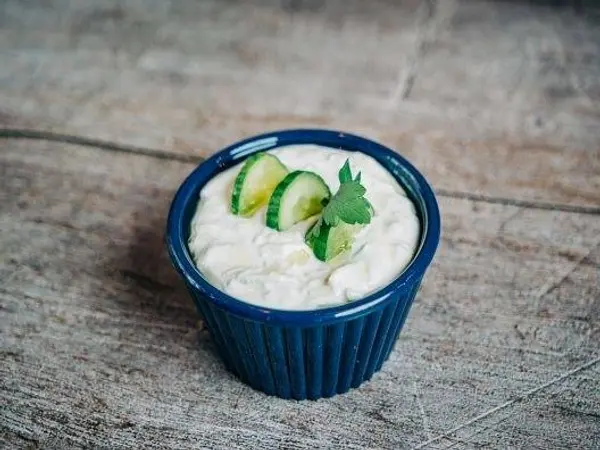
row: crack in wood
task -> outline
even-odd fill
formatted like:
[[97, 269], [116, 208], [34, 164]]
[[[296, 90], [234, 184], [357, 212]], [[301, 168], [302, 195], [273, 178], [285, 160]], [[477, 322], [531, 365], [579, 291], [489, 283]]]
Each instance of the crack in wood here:
[[131, 280], [136, 283], [142, 287], [152, 291], [158, 290], [167, 291], [171, 291], [175, 289], [172, 285], [165, 284], [155, 280], [150, 277], [136, 272], [131, 270], [125, 269], [121, 269], [117, 271], [124, 277]]
[[391, 98], [391, 105], [394, 106], [399, 99], [406, 100], [410, 97], [417, 75], [419, 62], [425, 55], [429, 39], [428, 34], [432, 34], [432, 31], [435, 27], [435, 18], [437, 10], [437, 0], [427, 0], [421, 3], [422, 17], [417, 23], [416, 38], [415, 40], [414, 53], [408, 62], [406, 70], [400, 69], [395, 90]]
[[[150, 148], [126, 145], [104, 140], [68, 134], [57, 133], [46, 131], [27, 129], [0, 128], [0, 138], [11, 139], [26, 139], [59, 142], [88, 147], [92, 147], [107, 151], [144, 156], [164, 160], [170, 160], [185, 163], [199, 164], [206, 159], [196, 155], [188, 155]], [[600, 206], [591, 206], [575, 205], [499, 197], [445, 189], [435, 189], [436, 195], [442, 197], [460, 199], [476, 202], [514, 206], [523, 208], [565, 212], [579, 214], [600, 215]]]
[[539, 311], [539, 306], [540, 300], [548, 294], [559, 288], [570, 276], [578, 267], [580, 267], [585, 260], [594, 250], [600, 246], [600, 240], [590, 247], [590, 249], [586, 253], [576, 260], [575, 260], [573, 265], [570, 267], [562, 274], [556, 279], [552, 279], [538, 289], [538, 291], [533, 297], [537, 304], [538, 309]]
[[[463, 439], [452, 438], [448, 436], [444, 438], [455, 442], [443, 448], [443, 450], [448, 450], [454, 448], [459, 445], [475, 444], [472, 438], [485, 432], [494, 431], [510, 418], [515, 415], [512, 413], [502, 418], [497, 422], [488, 426], [485, 426], [477, 430], [465, 438]], [[484, 448], [486, 447], [480, 446], [476, 446], [476, 448]]]
[[203, 161], [202, 157], [191, 155], [185, 155], [161, 150], [121, 144], [109, 141], [68, 134], [56, 133], [48, 131], [25, 129], [10, 129], [4, 128], [0, 130], [0, 138], [15, 139], [26, 139], [59, 142], [95, 148], [122, 153], [140, 155], [160, 159], [177, 161], [197, 164]]
[[426, 436], [429, 440], [433, 437], [429, 423], [430, 421], [429, 417], [425, 411], [423, 403], [421, 400], [421, 392], [419, 388], [418, 383], [415, 381], [413, 385], [414, 389], [414, 394], [419, 410], [423, 423], [423, 427]]
[[560, 405], [557, 405], [557, 408], [563, 412], [570, 415], [591, 417], [595, 419], [600, 419], [600, 413], [599, 413], [584, 411], [577, 410]]
[[534, 396], [538, 393], [558, 383], [562, 382], [578, 373], [590, 368], [600, 362], [600, 356], [557, 377], [547, 382], [529, 390], [506, 402], [488, 410], [459, 425], [435, 437], [421, 443], [411, 449], [418, 450], [424, 448], [449, 436], [453, 435], [457, 432], [478, 422], [498, 412], [510, 407]]
[[576, 205], [524, 200], [501, 197], [497, 197], [471, 193], [465, 192], [442, 189], [435, 189], [436, 195], [444, 197], [468, 200], [475, 202], [506, 205], [532, 209], [566, 212], [570, 213], [596, 215], [600, 215], [600, 207]]

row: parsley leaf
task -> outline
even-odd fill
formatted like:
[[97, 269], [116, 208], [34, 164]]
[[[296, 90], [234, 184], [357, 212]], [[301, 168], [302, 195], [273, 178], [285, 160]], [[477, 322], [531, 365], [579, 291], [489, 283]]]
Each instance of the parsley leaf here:
[[321, 225], [336, 226], [341, 221], [348, 224], [366, 224], [370, 223], [373, 210], [372, 206], [364, 196], [366, 192], [366, 188], [360, 183], [361, 179], [360, 171], [354, 179], [353, 179], [348, 159], [339, 171], [340, 187], [324, 208], [320, 219], [310, 231], [311, 236], [319, 236]]
[[338, 176], [341, 185], [338, 190], [327, 202], [323, 202], [324, 207], [319, 218], [306, 233], [305, 238], [306, 244], [311, 247], [316, 257], [325, 262], [351, 247], [353, 239], [353, 233], [361, 226], [354, 229], [349, 225], [362, 225], [370, 223], [374, 210], [370, 202], [364, 196], [367, 190], [361, 183], [361, 175], [360, 171], [354, 179], [348, 159], [344, 164], [339, 171]]
[[369, 202], [363, 197], [367, 190], [361, 184], [355, 181], [350, 181], [342, 184], [337, 192], [324, 209], [322, 213], [324, 221], [327, 225], [334, 226], [338, 224], [340, 220], [349, 224], [366, 224], [370, 222], [371, 216]]
[[340, 170], [338, 176], [340, 184], [346, 183], [347, 182], [352, 181], [352, 175], [349, 163], [349, 162], [348, 158]]

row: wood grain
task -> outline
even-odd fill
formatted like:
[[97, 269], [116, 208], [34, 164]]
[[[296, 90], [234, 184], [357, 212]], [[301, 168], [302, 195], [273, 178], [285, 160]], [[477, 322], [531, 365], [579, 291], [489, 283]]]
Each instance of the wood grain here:
[[158, 2], [141, 9], [136, 2], [102, 5], [92, 1], [81, 1], [76, 8], [28, 6], [20, 1], [5, 1], [0, 38], [4, 74], [0, 88], [0, 125], [43, 129], [181, 153], [205, 156], [236, 140], [271, 129], [308, 126], [335, 128], [371, 136], [397, 149], [416, 163], [439, 189], [573, 205], [598, 206], [600, 190], [600, 29], [573, 11], [538, 7], [520, 2], [374, 2], [367, 9], [360, 1], [304, 2]]
[[[33, 1], [3, 0], [0, 9], [0, 447], [13, 448], [409, 449], [544, 448], [600, 448], [600, 33], [598, 7], [590, 2], [360, 0], [144, 1]], [[349, 394], [315, 402], [286, 402], [251, 390], [225, 371], [163, 248], [165, 214], [175, 190], [199, 159], [240, 138], [273, 129], [305, 126], [336, 128], [373, 137], [403, 153], [422, 170], [438, 192], [443, 222], [443, 241], [395, 351], [374, 380]]]
[[[3, 425], [7, 444], [36, 442], [43, 447], [178, 448], [193, 446], [208, 448], [408, 448], [422, 444], [504, 403], [519, 399], [505, 408], [433, 442], [426, 448], [496, 446], [594, 447], [598, 440], [598, 353], [600, 298], [600, 222], [595, 215], [521, 209], [459, 199], [441, 199], [446, 234], [439, 254], [425, 282], [400, 343], [381, 373], [363, 388], [331, 400], [296, 403], [269, 398], [246, 387], [229, 375], [214, 355], [211, 344], [165, 255], [161, 237], [167, 208], [175, 188], [194, 165], [116, 153], [106, 158], [106, 152], [81, 147], [3, 140], [0, 223], [2, 230], [2, 370]], [[526, 397], [529, 391], [586, 364], [590, 365]]]

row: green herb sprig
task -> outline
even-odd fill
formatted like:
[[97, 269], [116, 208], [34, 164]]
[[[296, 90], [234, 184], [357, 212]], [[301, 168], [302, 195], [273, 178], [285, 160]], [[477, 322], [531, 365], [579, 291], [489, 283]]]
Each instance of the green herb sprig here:
[[340, 185], [339, 189], [330, 199], [322, 211], [321, 216], [315, 224], [309, 231], [306, 237], [307, 242], [320, 235], [323, 224], [332, 227], [339, 225], [340, 221], [349, 224], [366, 224], [370, 223], [374, 211], [371, 204], [364, 196], [366, 192], [366, 188], [361, 184], [361, 175], [360, 171], [354, 178], [351, 171], [349, 160], [346, 160], [338, 174]]

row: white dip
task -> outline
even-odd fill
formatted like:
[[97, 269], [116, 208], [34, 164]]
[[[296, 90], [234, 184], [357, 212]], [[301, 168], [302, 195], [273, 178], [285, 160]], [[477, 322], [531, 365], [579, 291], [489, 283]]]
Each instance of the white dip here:
[[327, 263], [319, 261], [304, 242], [304, 234], [317, 217], [306, 220], [283, 232], [272, 230], [265, 225], [265, 207], [250, 218], [235, 216], [230, 211], [230, 199], [233, 182], [241, 167], [241, 163], [217, 175], [202, 188], [197, 210], [191, 224], [189, 247], [199, 269], [214, 286], [232, 296], [249, 303], [277, 309], [306, 310], [342, 304], [365, 296], [385, 286], [400, 274], [413, 257], [418, 243], [420, 224], [413, 204], [391, 174], [372, 158], [362, 153], [328, 149], [313, 145], [283, 147], [269, 152], [279, 158], [291, 170], [309, 170], [321, 175], [334, 194], [339, 187], [338, 172], [348, 157], [354, 174], [362, 171], [362, 183], [366, 189], [365, 197], [373, 204], [375, 212], [371, 222], [356, 237], [351, 251]]

